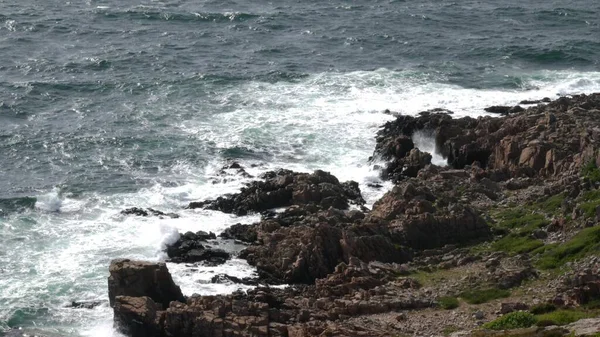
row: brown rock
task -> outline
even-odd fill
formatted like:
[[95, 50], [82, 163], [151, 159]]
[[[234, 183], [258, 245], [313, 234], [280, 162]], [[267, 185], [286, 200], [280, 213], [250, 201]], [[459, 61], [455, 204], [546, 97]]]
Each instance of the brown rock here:
[[111, 307], [115, 305], [115, 296], [126, 296], [137, 297], [146, 296], [150, 298], [160, 306], [167, 307], [170, 301], [178, 301], [185, 302], [185, 299], [180, 289], [173, 281], [168, 269], [164, 263], [156, 263], [137, 261], [126, 259], [118, 259], [112, 261], [109, 269], [110, 275], [108, 279], [109, 299]]

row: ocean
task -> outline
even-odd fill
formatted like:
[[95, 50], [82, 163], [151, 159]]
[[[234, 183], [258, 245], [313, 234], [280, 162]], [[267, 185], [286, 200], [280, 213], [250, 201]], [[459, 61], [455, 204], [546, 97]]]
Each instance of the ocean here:
[[[408, 115], [439, 107], [453, 110], [456, 117], [484, 115], [483, 107], [517, 103], [521, 100], [600, 91], [600, 1], [480, 0], [263, 1], [105, 0], [68, 1], [0, 0], [0, 334], [19, 327], [49, 336], [118, 336], [112, 325], [112, 311], [106, 302], [109, 260], [124, 257], [156, 261], [165, 259], [163, 247], [177, 238], [178, 232], [205, 230], [218, 233], [234, 223], [250, 223], [259, 219], [257, 215], [238, 217], [213, 211], [183, 209], [187, 203], [237, 191], [249, 178], [219, 174], [220, 167], [237, 160], [252, 176], [281, 167], [299, 171], [328, 170], [342, 180], [357, 180], [368, 203], [372, 203], [392, 185], [381, 181], [369, 158], [374, 150], [374, 137], [380, 125], [393, 118], [385, 109]], [[238, 286], [208, 282], [218, 272], [240, 277], [253, 275], [254, 269], [238, 258], [220, 266], [195, 269], [181, 265], [167, 264], [186, 295], [229, 293]], [[178, 219], [124, 216], [119, 211], [136, 205], [180, 214]], [[72, 301], [104, 301], [93, 309], [68, 308]], [[421, 137], [419, 147], [435, 151], [428, 137]]]

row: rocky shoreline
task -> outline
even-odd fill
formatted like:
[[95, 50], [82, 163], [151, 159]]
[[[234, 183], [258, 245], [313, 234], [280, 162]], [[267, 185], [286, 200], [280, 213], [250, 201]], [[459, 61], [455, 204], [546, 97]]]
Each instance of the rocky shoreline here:
[[[600, 231], [598, 226], [600, 209], [600, 93], [528, 102], [533, 107], [490, 107], [503, 116], [453, 119], [447, 110], [426, 111], [415, 117], [400, 115], [380, 129], [373, 158], [387, 162], [380, 173], [396, 185], [367, 210], [357, 182], [342, 182], [327, 172], [300, 173], [284, 170], [266, 173], [236, 194], [192, 203], [187, 208], [203, 208], [239, 215], [262, 213], [262, 221], [249, 225], [234, 225], [217, 237], [210, 232], [186, 233], [166, 250], [172, 262], [219, 264], [231, 257], [229, 252], [212, 246], [215, 241], [231, 240], [248, 245], [238, 255], [258, 270], [259, 278], [242, 280], [223, 275], [214, 280], [256, 285], [255, 289], [228, 295], [184, 297], [163, 264], [115, 259], [110, 265], [109, 294], [117, 328], [130, 336], [463, 336], [596, 336], [600, 331], [600, 269]], [[448, 160], [446, 168], [431, 164], [432, 155], [417, 148], [412, 138], [416, 132], [432, 133], [438, 153]], [[154, 210], [132, 209], [124, 213], [141, 216], [177, 216]], [[286, 208], [276, 214], [273, 208]], [[288, 287], [269, 287], [287, 283]]]

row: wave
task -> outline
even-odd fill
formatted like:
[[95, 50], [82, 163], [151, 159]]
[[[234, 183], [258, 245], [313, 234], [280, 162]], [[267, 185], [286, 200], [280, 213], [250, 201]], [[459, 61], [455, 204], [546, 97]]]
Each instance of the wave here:
[[145, 20], [154, 21], [168, 21], [184, 23], [213, 22], [212, 23], [244, 22], [260, 18], [262, 16], [258, 14], [239, 12], [225, 12], [221, 13], [207, 12], [171, 12], [154, 8], [142, 7], [138, 7], [126, 10], [112, 9], [109, 7], [100, 7], [95, 9], [95, 13], [109, 19]]

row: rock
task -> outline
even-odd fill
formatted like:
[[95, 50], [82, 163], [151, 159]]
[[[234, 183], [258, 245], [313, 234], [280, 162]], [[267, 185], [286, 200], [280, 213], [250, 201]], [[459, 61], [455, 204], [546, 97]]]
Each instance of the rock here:
[[213, 276], [211, 279], [211, 283], [224, 284], [228, 284], [232, 283], [235, 284], [254, 285], [254, 286], [259, 284], [259, 281], [257, 279], [245, 278], [240, 278], [233, 276], [232, 276], [225, 274], [220, 274]]
[[116, 328], [125, 335], [132, 337], [157, 337], [162, 336], [161, 328], [159, 325], [157, 314], [161, 308], [150, 298], [146, 296], [141, 297], [117, 296], [114, 301], [114, 320]]
[[69, 305], [65, 306], [68, 308], [83, 309], [92, 309], [105, 303], [106, 303], [106, 301], [98, 300], [93, 300], [91, 301], [72, 301]]
[[[386, 160], [390, 179], [401, 180], [403, 163], [410, 149], [398, 152], [394, 150], [397, 138], [408, 137], [421, 130], [433, 131], [437, 149], [453, 168], [462, 169], [476, 161], [480, 163], [481, 168], [490, 172], [494, 171], [497, 179], [508, 179], [512, 177], [546, 177], [568, 175], [579, 172], [584, 164], [597, 159], [597, 150], [600, 146], [600, 138], [590, 133], [578, 133], [571, 130], [587, 130], [589, 125], [599, 125], [600, 115], [593, 112], [600, 108], [600, 93], [589, 95], [575, 95], [569, 98], [563, 97], [547, 104], [529, 108], [517, 114], [511, 114], [504, 118], [484, 117], [476, 119], [468, 118], [453, 119], [449, 116], [442, 114], [432, 114], [425, 116], [398, 116], [396, 120], [387, 123], [378, 133], [374, 157], [382, 157]], [[488, 111], [506, 114], [519, 108], [508, 107], [489, 107]]]
[[485, 318], [485, 314], [481, 311], [476, 311], [473, 315], [473, 317], [477, 320], [481, 320]]
[[512, 302], [508, 303], [501, 303], [500, 313], [504, 315], [505, 314], [510, 313], [516, 311], [524, 311], [529, 310], [529, 306], [527, 304], [519, 302]]
[[572, 333], [571, 336], [592, 336], [597, 335], [600, 331], [600, 318], [591, 318], [587, 319], [582, 319], [568, 325], [565, 327]]
[[493, 106], [483, 109], [487, 112], [500, 114], [504, 115], [508, 115], [510, 111], [513, 108], [510, 106]]
[[540, 99], [541, 100], [523, 100], [518, 103], [521, 104], [525, 105], [538, 104], [544, 102]]
[[445, 185], [429, 185], [436, 188], [435, 193], [425, 184], [416, 180], [405, 180], [392, 189], [373, 205], [373, 210], [365, 220], [366, 222], [383, 223], [389, 222], [385, 229], [391, 240], [397, 244], [417, 249], [425, 249], [439, 247], [448, 244], [463, 243], [471, 241], [484, 239], [490, 237], [490, 228], [474, 209], [461, 203], [449, 203], [452, 198], [447, 194], [455, 192], [456, 183]]
[[126, 215], [131, 215], [142, 216], [146, 217], [151, 215], [160, 217], [179, 218], [179, 215], [175, 213], [165, 213], [161, 211], [150, 208], [145, 209], [136, 207], [132, 207], [134, 208], [129, 208], [125, 210], [121, 211], [121, 214]]
[[235, 224], [222, 232], [219, 236], [226, 239], [232, 239], [241, 241], [247, 243], [252, 243], [256, 241], [258, 237], [257, 236], [257, 232], [255, 226], [251, 225], [239, 224]]
[[109, 269], [110, 275], [108, 279], [109, 299], [110, 305], [114, 307], [116, 296], [130, 296], [134, 297], [147, 296], [159, 305], [166, 307], [172, 301], [176, 301], [185, 302], [185, 299], [179, 287], [174, 283], [168, 270], [164, 263], [154, 263], [124, 259], [112, 260]]
[[125, 210], [121, 211], [121, 214], [126, 215], [146, 216], [150, 215], [149, 214], [145, 209], [141, 208], [133, 207], [134, 208], [129, 208]]
[[208, 233], [203, 231], [195, 232], [187, 232], [181, 236], [175, 243], [166, 246], [166, 251], [170, 262], [181, 263], [187, 263], [204, 262], [210, 265], [216, 265], [224, 263], [232, 256], [229, 253], [221, 249], [216, 249], [206, 245], [207, 240], [216, 240], [216, 236], [213, 232]]
[[264, 173], [262, 181], [255, 181], [243, 188], [240, 193], [211, 200], [199, 202], [193, 202], [188, 205], [189, 209], [203, 208], [241, 215], [256, 212], [260, 212], [275, 208], [293, 205], [312, 204], [321, 204], [325, 207], [347, 208], [349, 202], [364, 204], [358, 185], [354, 182], [341, 183], [332, 175], [319, 169], [311, 174], [294, 172], [287, 170], [280, 170]]

